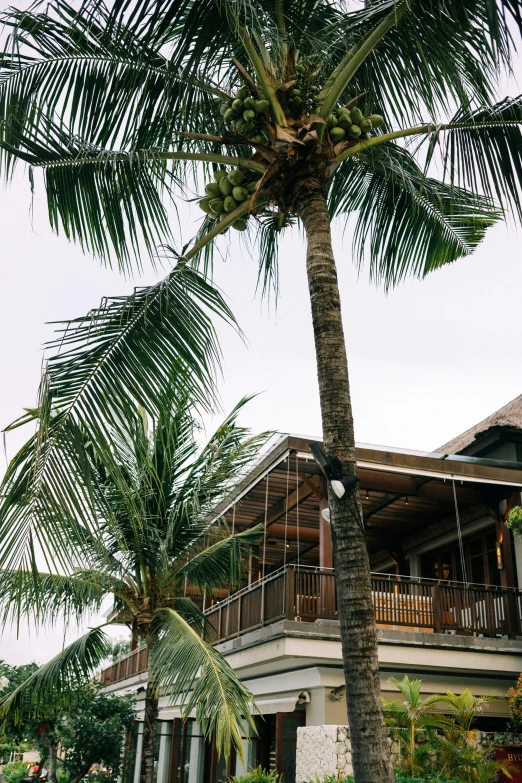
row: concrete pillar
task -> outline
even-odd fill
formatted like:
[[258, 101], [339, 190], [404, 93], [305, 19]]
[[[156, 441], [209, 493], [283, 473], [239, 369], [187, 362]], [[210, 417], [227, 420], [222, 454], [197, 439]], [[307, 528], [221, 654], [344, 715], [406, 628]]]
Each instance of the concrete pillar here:
[[409, 563], [410, 577], [421, 577], [421, 572], [420, 555], [416, 553], [410, 553], [407, 557]]
[[516, 566], [518, 587], [522, 590], [522, 538], [514, 535], [514, 551]]

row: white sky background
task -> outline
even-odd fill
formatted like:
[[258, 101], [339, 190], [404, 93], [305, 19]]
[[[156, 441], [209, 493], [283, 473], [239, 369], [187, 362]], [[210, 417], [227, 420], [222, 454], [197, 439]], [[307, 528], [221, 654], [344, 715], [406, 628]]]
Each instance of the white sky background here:
[[[358, 276], [351, 261], [351, 235], [334, 227], [334, 240], [345, 325], [357, 441], [424, 450], [433, 449], [522, 393], [522, 298], [521, 231], [502, 224], [492, 230], [479, 250], [471, 257], [439, 271], [423, 281], [409, 281], [387, 295], [369, 283], [366, 269]], [[31, 199], [27, 172], [20, 167], [12, 187], [0, 189], [0, 428], [7, 425], [35, 402], [41, 367], [41, 345], [53, 335], [46, 322], [79, 316], [98, 305], [102, 296], [129, 293], [138, 280], [130, 281], [101, 266], [61, 237], [53, 235], [48, 225], [43, 188], [37, 188], [33, 220], [30, 216]], [[255, 296], [257, 263], [234, 243], [227, 263], [216, 260], [215, 275], [249, 341], [245, 346], [231, 331], [221, 330], [225, 375], [220, 389], [226, 411], [245, 394], [260, 392], [242, 415], [242, 423], [257, 431], [266, 429], [319, 435], [321, 428], [311, 320], [306, 283], [304, 246], [297, 228], [287, 233], [280, 251], [280, 298], [276, 309]], [[37, 635], [22, 628], [18, 640], [13, 628], [0, 637], [0, 658], [18, 664], [35, 660], [41, 664], [59, 651], [63, 642], [63, 627]], [[182, 208], [184, 242], [195, 234], [199, 211]], [[23, 435], [7, 439], [7, 454], [12, 456]], [[149, 285], [159, 278], [149, 267], [139, 283]], [[513, 79], [505, 92], [514, 95], [520, 91]], [[67, 639], [74, 639], [78, 631], [69, 628]], [[6, 458], [2, 449], [0, 461], [3, 473]], [[114, 636], [122, 635], [125, 629], [115, 630]]]

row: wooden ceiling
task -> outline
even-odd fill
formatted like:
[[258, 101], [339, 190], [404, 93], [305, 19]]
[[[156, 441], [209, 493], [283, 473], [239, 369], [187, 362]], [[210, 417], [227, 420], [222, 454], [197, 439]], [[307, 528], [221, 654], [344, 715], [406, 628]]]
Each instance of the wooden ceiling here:
[[[265, 561], [265, 573], [289, 563], [299, 562], [304, 565], [319, 565], [319, 549], [320, 504], [324, 491], [324, 481], [314, 460], [301, 451], [296, 450], [284, 455], [267, 473], [251, 483], [240, 499], [225, 512], [226, 521], [238, 531], [259, 524], [266, 526]], [[373, 466], [363, 463], [358, 468], [360, 498], [367, 527], [368, 548], [374, 562], [385, 552], [399, 551], [407, 539], [431, 527], [434, 535], [440, 526], [455, 518], [455, 508], [452, 479], [415, 474], [415, 470], [400, 472], [393, 465], [387, 470], [384, 456], [381, 464]], [[459, 514], [466, 521], [485, 516], [487, 506], [498, 506], [498, 501], [509, 496], [518, 487], [505, 484], [483, 483], [459, 477], [455, 482]]]

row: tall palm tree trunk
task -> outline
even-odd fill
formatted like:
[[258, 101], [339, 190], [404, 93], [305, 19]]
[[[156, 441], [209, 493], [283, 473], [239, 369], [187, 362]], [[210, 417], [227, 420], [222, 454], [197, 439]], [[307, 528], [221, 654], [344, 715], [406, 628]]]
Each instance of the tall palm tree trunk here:
[[[369, 562], [364, 535], [357, 520], [362, 513], [358, 496], [348, 493], [340, 502], [329, 488], [329, 503], [333, 538], [338, 607], [343, 654], [347, 707], [350, 730], [355, 783], [392, 783], [393, 774], [381, 703], [374, 607], [372, 601]], [[312, 313], [320, 397], [324, 445], [327, 454], [340, 460], [346, 477], [356, 473], [355, 443], [346, 352], [336, 268], [331, 242], [330, 221], [324, 190], [318, 181], [311, 177], [300, 182], [297, 188], [296, 206], [305, 228], [307, 239], [307, 273]]]
[[[159, 698], [156, 684], [152, 678], [149, 665], [148, 678], [145, 699], [144, 724], [143, 729], [142, 752], [140, 774], [140, 783], [153, 783], [154, 773], [154, 762], [156, 739], [156, 731], [158, 719], [159, 707]], [[147, 645], [149, 655], [148, 659], [150, 662], [151, 656], [151, 646], [149, 642]]]

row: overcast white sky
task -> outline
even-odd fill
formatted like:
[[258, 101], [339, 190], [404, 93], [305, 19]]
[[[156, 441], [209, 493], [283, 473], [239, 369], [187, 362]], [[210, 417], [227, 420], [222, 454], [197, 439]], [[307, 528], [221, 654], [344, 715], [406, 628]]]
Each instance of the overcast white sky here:
[[[359, 278], [350, 258], [351, 236], [337, 227], [334, 231], [350, 371], [357, 441], [430, 451], [522, 393], [522, 275], [521, 232], [502, 224], [492, 230], [476, 254], [438, 272], [422, 282], [409, 281], [387, 295], [370, 284], [364, 269]], [[97, 306], [102, 296], [128, 293], [137, 281], [124, 280], [118, 273], [104, 268], [49, 230], [42, 188], [36, 193], [33, 219], [30, 215], [31, 198], [27, 173], [21, 167], [12, 186], [0, 190], [0, 212], [3, 229], [0, 247], [0, 427], [4, 427], [35, 402], [41, 367], [41, 345], [53, 334], [46, 322], [78, 316]], [[269, 429], [302, 434], [321, 434], [311, 319], [306, 286], [304, 245], [296, 228], [285, 238], [280, 255], [281, 296], [276, 310], [255, 296], [256, 262], [235, 245], [227, 263], [216, 262], [216, 277], [249, 341], [247, 347], [231, 332], [222, 332], [225, 370], [221, 391], [226, 410], [245, 394], [261, 392], [246, 410], [241, 421], [255, 430]], [[8, 631], [0, 639], [0, 657], [11, 663], [43, 662], [60, 650], [63, 638], [61, 629], [38, 635]], [[184, 239], [194, 235], [197, 215], [182, 209]], [[155, 282], [157, 275], [149, 269], [139, 283]], [[8, 457], [21, 440], [7, 439]], [[508, 90], [512, 94], [519, 92], [513, 81]], [[6, 459], [2, 450], [2, 472]]]

